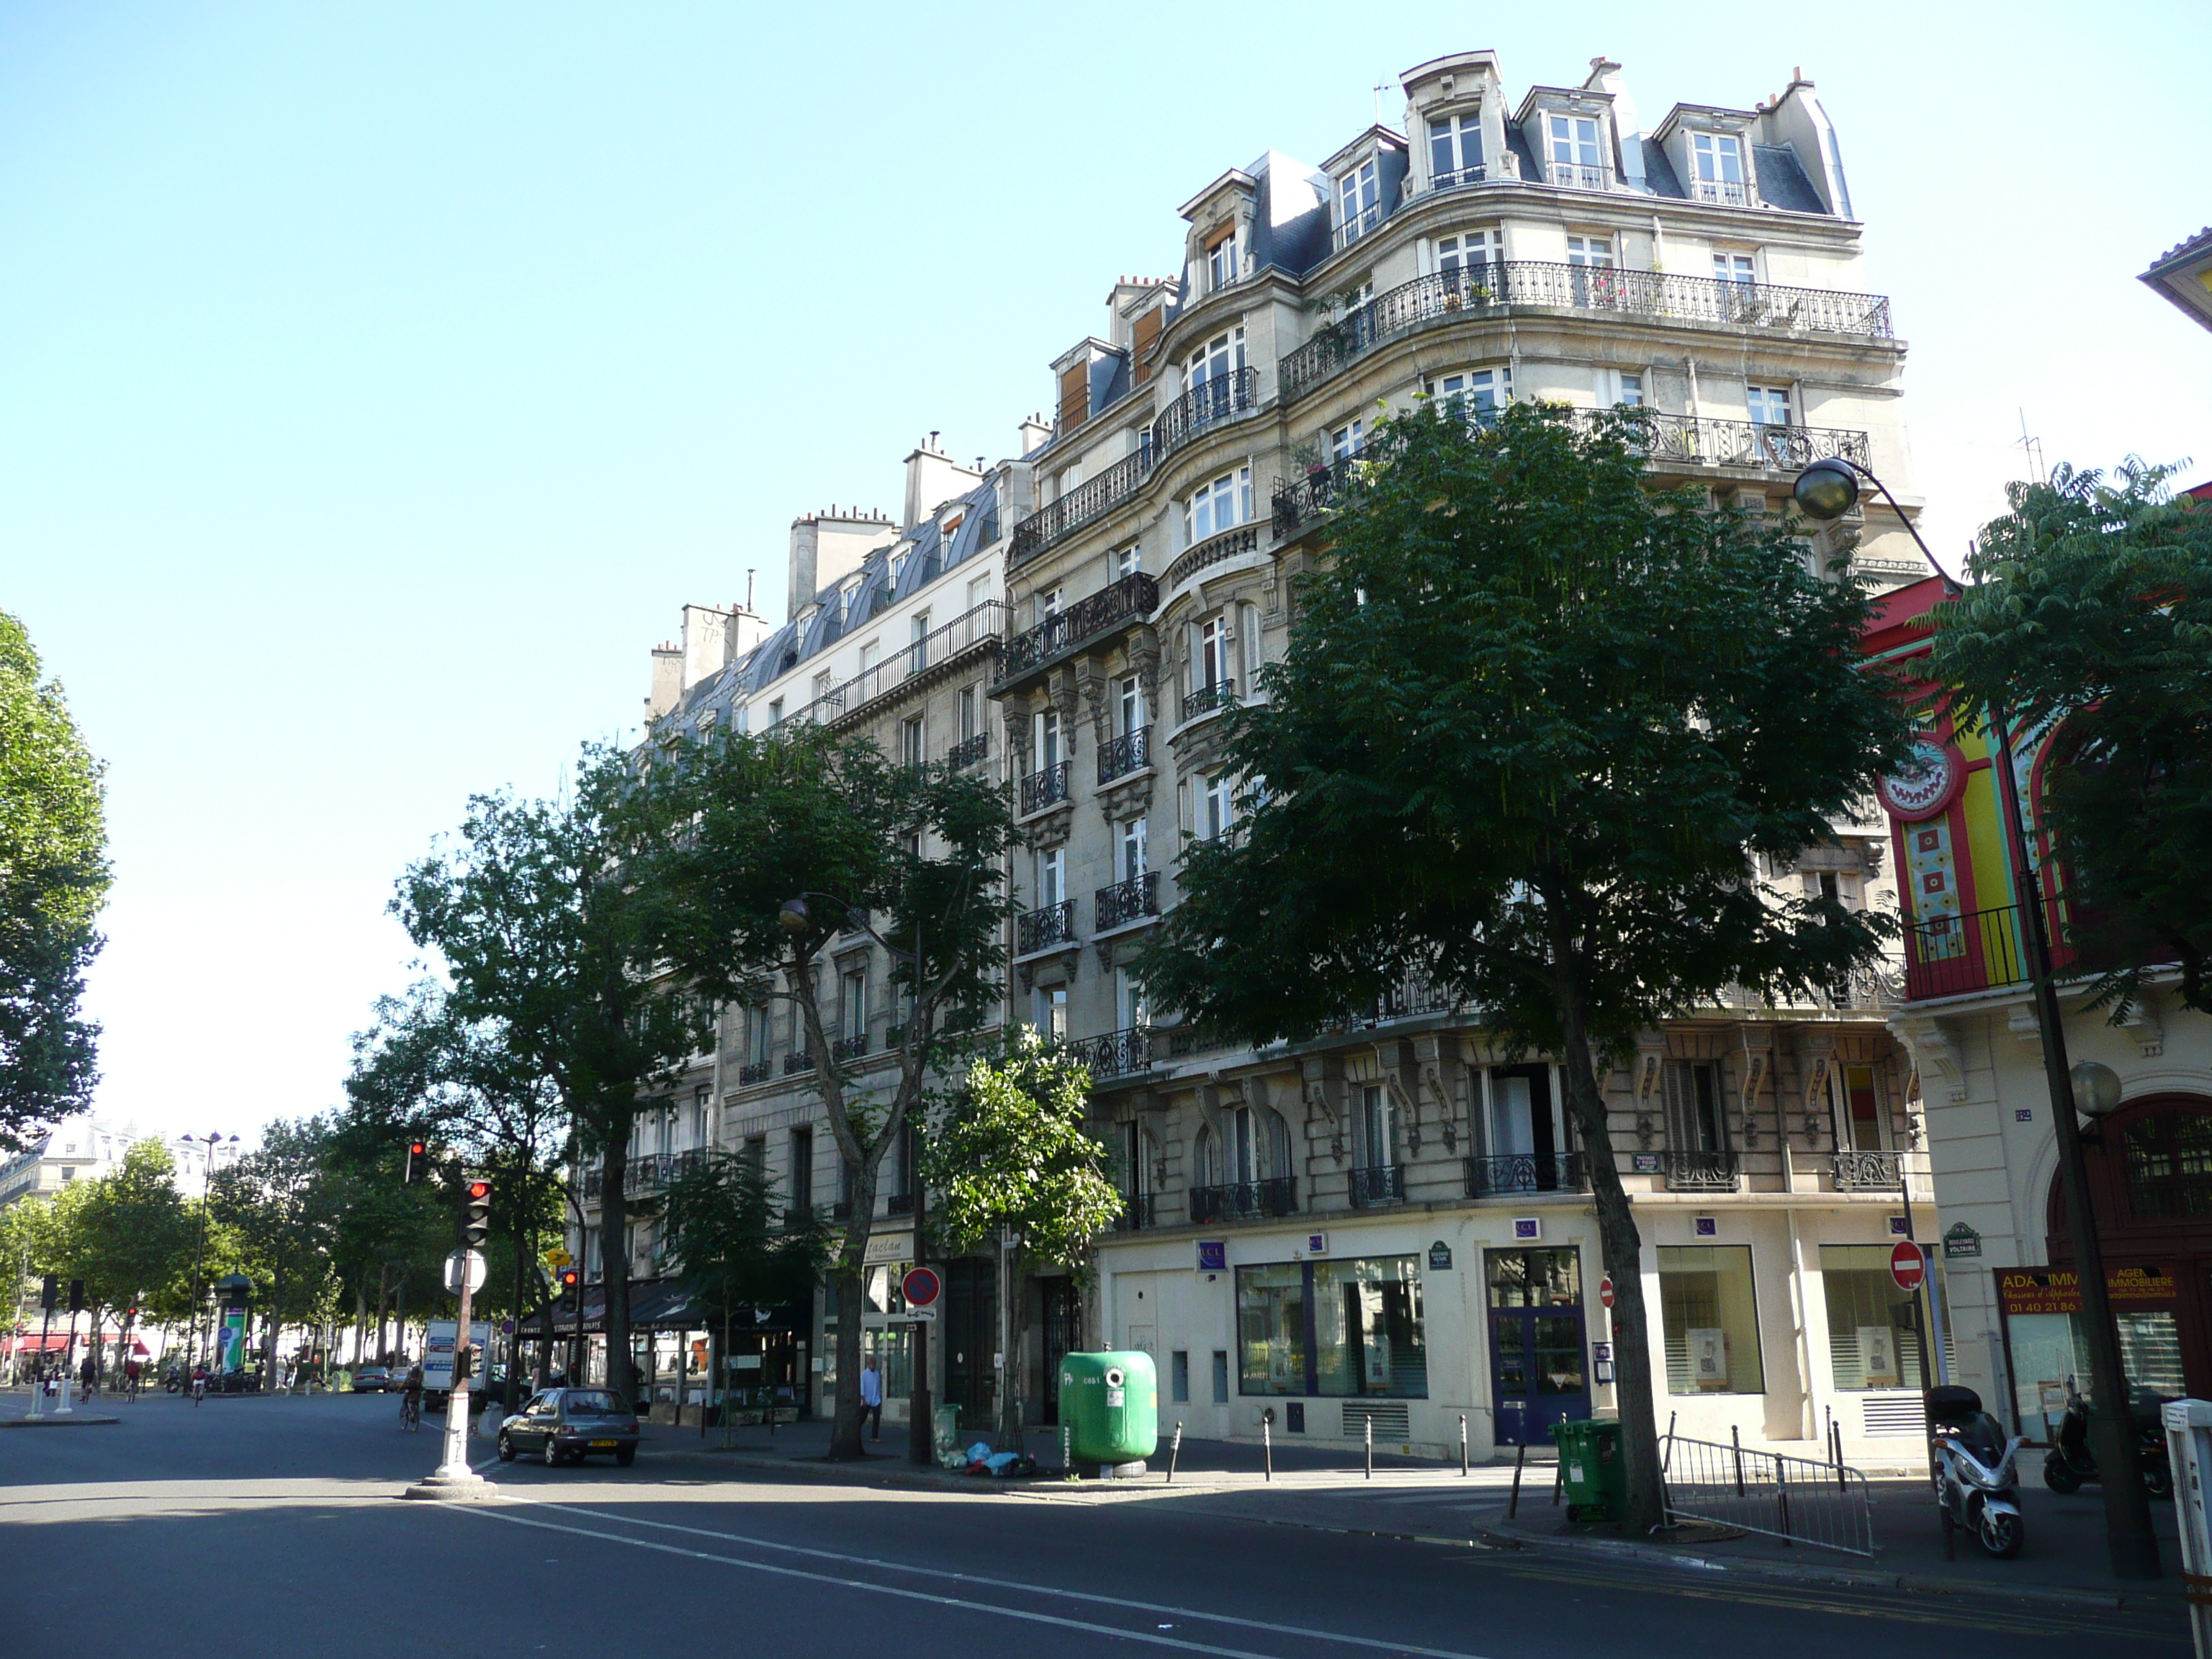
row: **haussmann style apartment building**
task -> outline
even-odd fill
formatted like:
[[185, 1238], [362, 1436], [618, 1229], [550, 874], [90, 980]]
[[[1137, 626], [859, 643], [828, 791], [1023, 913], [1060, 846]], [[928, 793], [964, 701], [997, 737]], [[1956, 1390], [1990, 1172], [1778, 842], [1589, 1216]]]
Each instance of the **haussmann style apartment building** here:
[[[682, 640], [655, 653], [652, 723], [764, 730], [800, 717], [872, 735], [886, 752], [988, 767], [1012, 789], [1022, 830], [1006, 1007], [1081, 1052], [1126, 1201], [1086, 1286], [1047, 1273], [1019, 1287], [1006, 1385], [1048, 1421], [1059, 1354], [1076, 1346], [1145, 1349], [1158, 1364], [1163, 1428], [1255, 1439], [1268, 1410], [1279, 1436], [1442, 1450], [1465, 1415], [1476, 1456], [1613, 1407], [1595, 1216], [1552, 1065], [1502, 1053], [1474, 1011], [1413, 982], [1329, 1034], [1260, 1051], [1215, 1043], [1146, 1001], [1129, 964], [1176, 893], [1182, 848], [1233, 831], [1237, 792], [1219, 763], [1218, 720], [1286, 644], [1297, 576], [1327, 556], [1333, 502], [1380, 410], [1449, 397], [1476, 417], [1514, 398], [1650, 410], [1655, 479], [1779, 513], [1799, 468], [1829, 454], [1868, 463], [1912, 507], [1901, 404], [1903, 356], [1886, 300], [1866, 291], [1861, 239], [1833, 130], [1802, 76], [1751, 108], [1680, 104], [1647, 122], [1609, 60], [1577, 83], [1508, 92], [1494, 53], [1444, 57], [1406, 73], [1402, 125], [1369, 128], [1317, 167], [1270, 149], [1187, 201], [1178, 273], [1113, 284], [1102, 325], [1051, 362], [1053, 408], [1023, 426], [1015, 459], [963, 469], [926, 444], [910, 458], [902, 515], [807, 516], [793, 527], [790, 617], [775, 631], [745, 606], [686, 608]], [[1687, 1435], [1825, 1445], [1832, 1423], [1856, 1457], [1917, 1434], [1923, 1358], [1886, 1268], [1895, 1237], [1934, 1234], [1915, 1066], [1890, 1026], [1895, 975], [1879, 973], [1838, 1000], [1778, 1008], [1741, 996], [1649, 1033], [1608, 1080], [1613, 1133], [1637, 1208], [1662, 1405]], [[799, 1206], [837, 1201], [838, 1162], [787, 1017], [726, 1009], [720, 1037], [641, 1128], [634, 1180], [644, 1195], [693, 1147], [754, 1146]], [[738, 1408], [825, 1409], [833, 1361], [823, 1292], [810, 1306], [766, 1311], [736, 1356]], [[991, 1410], [998, 1305], [993, 1262], [951, 1263], [932, 1384], [979, 1425]], [[1829, 842], [1758, 873], [1778, 892], [1830, 890], [1850, 905], [1899, 907], [1888, 829], [1873, 802]], [[908, 1378], [896, 1272], [914, 1254], [904, 1165], [884, 1182], [866, 1320], [896, 1416]], [[629, 1242], [659, 1399], [702, 1398], [705, 1344], [659, 1296], [649, 1204]], [[863, 1072], [896, 1016], [863, 937], [830, 951], [847, 1059]], [[1855, 570], [1887, 587], [1928, 574], [1905, 526], [1873, 502], [1812, 544], [1823, 561], [1850, 534]]]

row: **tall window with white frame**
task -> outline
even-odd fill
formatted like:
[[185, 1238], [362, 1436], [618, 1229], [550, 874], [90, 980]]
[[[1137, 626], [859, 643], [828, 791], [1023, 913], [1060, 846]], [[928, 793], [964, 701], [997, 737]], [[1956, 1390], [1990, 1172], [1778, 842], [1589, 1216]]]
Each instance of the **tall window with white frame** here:
[[1192, 545], [1247, 522], [1252, 515], [1251, 469], [1249, 465], [1202, 483], [1186, 501], [1184, 512], [1186, 546]]
[[1208, 340], [1186, 360], [1186, 384], [1193, 402], [1195, 418], [1201, 422], [1221, 418], [1240, 411], [1241, 371], [1246, 367], [1245, 331], [1241, 325]]
[[1728, 250], [1717, 250], [1712, 253], [1713, 274], [1717, 280], [1747, 286], [1752, 285], [1755, 280], [1755, 259], [1752, 252]]
[[1462, 292], [1486, 286], [1496, 289], [1501, 277], [1486, 268], [1501, 263], [1504, 258], [1503, 231], [1493, 228], [1464, 231], [1437, 238], [1435, 245], [1437, 270], [1440, 275], [1459, 278], [1451, 287]]
[[1633, 409], [1644, 407], [1645, 403], [1644, 378], [1641, 373], [1621, 372], [1619, 376], [1619, 396], [1617, 401], [1624, 406]]
[[1233, 226], [1212, 243], [1207, 252], [1208, 292], [1218, 292], [1235, 283], [1239, 279], [1239, 261], [1237, 234]]
[[1750, 419], [1754, 426], [1789, 427], [1791, 423], [1790, 390], [1785, 386], [1764, 386], [1753, 385], [1747, 387], [1747, 399]]
[[1550, 112], [1547, 118], [1550, 180], [1555, 185], [1595, 190], [1606, 188], [1607, 177], [1601, 150], [1599, 120], [1591, 117]]
[[1231, 638], [1227, 617], [1218, 613], [1198, 624], [1194, 659], [1194, 694], [1207, 700], [1210, 707], [1235, 695], [1230, 660]]
[[1370, 156], [1339, 179], [1339, 246], [1346, 246], [1375, 228], [1381, 222], [1381, 207], [1378, 160]]
[[1456, 372], [1431, 378], [1424, 383], [1426, 395], [1443, 400], [1447, 416], [1483, 427], [1493, 423], [1498, 411], [1512, 399], [1510, 366]]
[[841, 1034], [848, 1048], [864, 1042], [867, 1033], [866, 975], [864, 967], [845, 970], [842, 977]]
[[978, 733], [978, 689], [972, 685], [961, 689], [957, 701], [958, 740], [964, 744], [973, 739]]
[[1132, 542], [1115, 550], [1112, 557], [1113, 571], [1116, 580], [1140, 573], [1143, 568], [1141, 543]]
[[903, 720], [901, 728], [901, 759], [908, 766], [920, 766], [927, 759], [925, 717], [918, 714]]
[[1342, 462], [1356, 457], [1364, 447], [1364, 431], [1362, 420], [1356, 419], [1333, 429], [1328, 434], [1331, 462]]
[[1199, 834], [1206, 840], [1218, 840], [1229, 836], [1234, 826], [1235, 801], [1233, 779], [1225, 769], [1204, 778], [1200, 804]]
[[1432, 117], [1427, 121], [1431, 188], [1442, 190], [1480, 182], [1484, 176], [1484, 156], [1479, 111]]
[[1048, 909], [1061, 903], [1066, 897], [1066, 848], [1057, 847], [1036, 854], [1036, 883], [1039, 909]]
[[1141, 982], [1126, 966], [1115, 969], [1116, 1017], [1121, 1030], [1138, 1030], [1150, 1025], [1149, 1012]]
[[1402, 1196], [1402, 1176], [1400, 1172], [1400, 1123], [1396, 1099], [1386, 1085], [1368, 1085], [1363, 1091], [1360, 1153], [1364, 1165], [1355, 1175], [1354, 1199], [1362, 1203], [1381, 1202]]
[[1121, 734], [1126, 737], [1133, 737], [1143, 732], [1148, 723], [1142, 677], [1132, 674], [1121, 678], [1117, 685], [1117, 706]]
[[1741, 139], [1733, 135], [1702, 132], [1692, 134], [1692, 181], [1691, 192], [1696, 200], [1732, 205], [1747, 205], [1748, 196]]
[[1147, 820], [1141, 816], [1124, 822], [1121, 828], [1119, 866], [1121, 881], [1136, 881], [1148, 873], [1147, 836]]
[[1033, 716], [1032, 738], [1036, 769], [1041, 773], [1049, 771], [1062, 761], [1060, 715], [1058, 708], [1046, 708]]

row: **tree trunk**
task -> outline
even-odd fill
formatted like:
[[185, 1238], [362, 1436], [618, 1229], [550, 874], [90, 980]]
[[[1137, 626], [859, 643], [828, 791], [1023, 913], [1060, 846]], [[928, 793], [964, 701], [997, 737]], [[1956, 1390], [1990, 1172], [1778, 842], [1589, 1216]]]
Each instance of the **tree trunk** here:
[[1619, 1175], [1602, 1091], [1594, 1066], [1587, 1019], [1571, 955], [1563, 950], [1554, 958], [1561, 985], [1558, 999], [1565, 1041], [1560, 1060], [1566, 1100], [1588, 1164], [1600, 1231], [1601, 1257], [1616, 1297], [1608, 1333], [1614, 1356], [1626, 1486], [1626, 1531], [1640, 1537], [1665, 1520], [1646, 1317], [1642, 1285], [1640, 1238]]
[[264, 1330], [262, 1389], [264, 1394], [274, 1393], [276, 1376], [276, 1353], [279, 1334], [279, 1316], [282, 1305], [283, 1279], [280, 1272], [273, 1272]]
[[504, 1413], [510, 1416], [519, 1412], [521, 1382], [520, 1358], [524, 1329], [525, 1297], [526, 1291], [526, 1231], [525, 1213], [527, 1203], [526, 1188], [517, 1193], [512, 1212], [514, 1217], [513, 1233], [515, 1259], [513, 1314], [515, 1335], [508, 1346], [504, 1403]]
[[606, 1385], [633, 1404], [639, 1404], [630, 1356], [629, 1238], [626, 1194], [628, 1130], [619, 1137], [610, 1136], [602, 1158], [601, 1231], [605, 1336], [607, 1350]]
[[839, 1298], [836, 1347], [837, 1372], [831, 1440], [828, 1455], [831, 1461], [861, 1459], [866, 1455], [862, 1442], [862, 1407], [860, 1390], [866, 1249], [872, 1230], [877, 1164], [864, 1158], [856, 1164], [846, 1243], [832, 1272]]

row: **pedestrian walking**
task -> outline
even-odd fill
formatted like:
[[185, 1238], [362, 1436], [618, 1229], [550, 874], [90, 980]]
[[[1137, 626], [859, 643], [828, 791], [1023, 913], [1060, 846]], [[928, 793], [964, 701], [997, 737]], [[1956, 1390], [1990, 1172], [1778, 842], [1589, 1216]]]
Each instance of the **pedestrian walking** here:
[[883, 1382], [873, 1357], [870, 1357], [864, 1363], [860, 1379], [860, 1395], [863, 1405], [863, 1421], [871, 1427], [872, 1438], [880, 1440], [880, 1428], [883, 1401]]

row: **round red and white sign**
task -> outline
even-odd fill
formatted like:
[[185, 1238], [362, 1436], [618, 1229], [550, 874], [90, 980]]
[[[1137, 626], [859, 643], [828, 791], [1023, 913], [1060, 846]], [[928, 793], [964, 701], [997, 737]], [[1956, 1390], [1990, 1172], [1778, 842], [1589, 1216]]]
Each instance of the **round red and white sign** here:
[[1899, 1288], [1909, 1292], [1917, 1291], [1924, 1280], [1926, 1270], [1926, 1257], [1916, 1243], [1908, 1240], [1901, 1240], [1895, 1244], [1892, 1252], [1890, 1269], [1893, 1279]]
[[935, 1271], [924, 1267], [915, 1267], [908, 1271], [902, 1279], [902, 1291], [905, 1301], [910, 1308], [923, 1308], [934, 1304], [941, 1292], [941, 1281]]
[[1615, 1291], [1613, 1283], [1609, 1275], [1601, 1278], [1598, 1293], [1600, 1301], [1604, 1309], [1611, 1310], [1615, 1304]]

